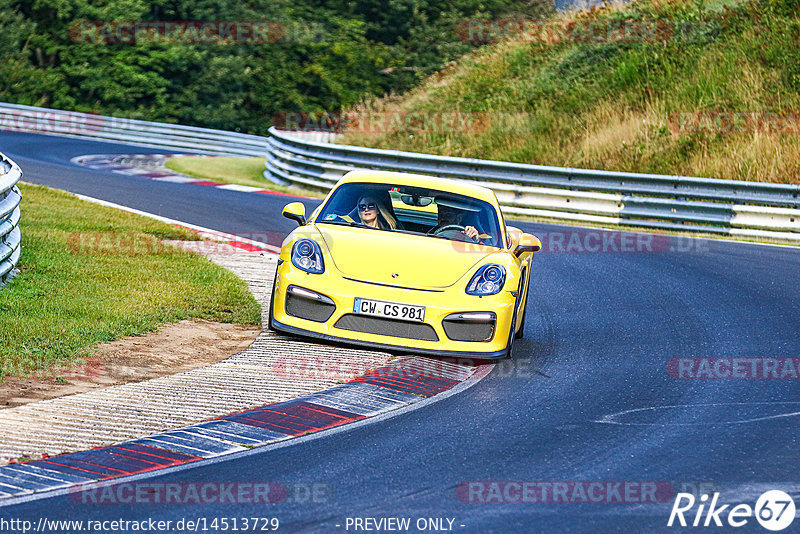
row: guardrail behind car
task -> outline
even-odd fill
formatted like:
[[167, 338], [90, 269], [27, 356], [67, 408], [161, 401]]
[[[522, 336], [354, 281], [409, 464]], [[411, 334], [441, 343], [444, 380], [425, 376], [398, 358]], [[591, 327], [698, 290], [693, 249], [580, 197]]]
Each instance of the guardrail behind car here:
[[266, 149], [266, 137], [219, 130], [106, 116], [5, 103], [0, 103], [0, 130], [16, 131], [101, 140], [200, 154], [263, 157]]
[[19, 260], [21, 249], [21, 235], [19, 227], [21, 194], [17, 185], [23, 175], [20, 169], [12, 160], [0, 153], [0, 289], [14, 275], [16, 266]]
[[487, 160], [449, 157], [319, 142], [271, 127], [269, 134], [265, 177], [281, 184], [289, 183], [327, 191], [348, 171], [359, 168], [403, 171], [472, 181], [494, 190], [505, 212], [510, 215], [527, 215], [571, 222], [611, 224], [800, 242], [800, 185], [767, 183], [552, 167]]
[[284, 132], [271, 128], [267, 137], [217, 130], [10, 104], [0, 103], [0, 130], [20, 131], [107, 141], [201, 154], [267, 157], [265, 177], [277, 183], [292, 184], [328, 191], [344, 173], [357, 168], [380, 169], [428, 174], [477, 182], [494, 190], [505, 212], [510, 215], [527, 215], [575, 223], [593, 223], [623, 225], [800, 242], [800, 185], [794, 185], [552, 167], [476, 159], [448, 157], [334, 144], [338, 135], [324, 132]]

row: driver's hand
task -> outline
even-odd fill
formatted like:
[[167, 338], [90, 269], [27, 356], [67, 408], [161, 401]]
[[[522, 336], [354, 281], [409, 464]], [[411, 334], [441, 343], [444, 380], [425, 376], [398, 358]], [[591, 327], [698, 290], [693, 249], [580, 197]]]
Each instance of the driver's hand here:
[[477, 229], [475, 227], [471, 226], [466, 226], [462, 233], [466, 234], [468, 237], [474, 240], [477, 240], [479, 233]]

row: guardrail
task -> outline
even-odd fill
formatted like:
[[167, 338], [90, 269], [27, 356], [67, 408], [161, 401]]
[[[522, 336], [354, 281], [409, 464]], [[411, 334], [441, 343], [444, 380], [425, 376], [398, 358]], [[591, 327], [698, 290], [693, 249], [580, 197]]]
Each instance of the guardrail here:
[[0, 129], [107, 141], [201, 154], [267, 157], [265, 177], [277, 183], [292, 184], [327, 191], [349, 170], [364, 168], [413, 172], [472, 181], [494, 190], [504, 211], [510, 215], [526, 215], [573, 223], [596, 223], [709, 233], [800, 242], [800, 186], [794, 185], [563, 168], [375, 149], [329, 143], [337, 136], [318, 132], [284, 132], [271, 128], [269, 138], [241, 133], [0, 103]]
[[22, 196], [17, 185], [22, 177], [22, 172], [18, 166], [4, 155], [0, 154], [0, 289], [15, 273], [15, 269], [20, 257], [21, 247], [21, 233], [18, 225], [20, 220], [20, 204]]
[[117, 142], [181, 152], [215, 155], [250, 156], [262, 157], [267, 147], [265, 137], [226, 131], [122, 118], [4, 103], [0, 103], [0, 130], [26, 132]]
[[418, 173], [471, 181], [494, 190], [505, 213], [512, 215], [526, 215], [569, 222], [609, 224], [800, 242], [800, 185], [781, 184], [551, 167], [477, 159], [449, 157], [317, 142], [272, 127], [269, 132], [265, 177], [277, 183], [297, 185], [327, 191], [347, 172], [354, 169], [376, 169]]

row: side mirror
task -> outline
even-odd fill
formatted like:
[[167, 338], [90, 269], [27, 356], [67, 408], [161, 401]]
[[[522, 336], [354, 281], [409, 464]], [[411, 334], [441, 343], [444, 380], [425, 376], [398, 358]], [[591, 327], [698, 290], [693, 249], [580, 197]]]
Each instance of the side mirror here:
[[514, 250], [519, 243], [520, 240], [523, 233], [520, 229], [512, 226], [506, 226], [508, 246], [509, 250]]
[[523, 233], [515, 250], [514, 249], [514, 253], [517, 257], [524, 253], [531, 252], [535, 252], [541, 249], [542, 245], [541, 241], [535, 236], [527, 233]]
[[300, 202], [294, 202], [289, 204], [284, 207], [282, 213], [284, 217], [294, 220], [301, 226], [306, 224], [305, 213], [305, 209], [304, 205]]

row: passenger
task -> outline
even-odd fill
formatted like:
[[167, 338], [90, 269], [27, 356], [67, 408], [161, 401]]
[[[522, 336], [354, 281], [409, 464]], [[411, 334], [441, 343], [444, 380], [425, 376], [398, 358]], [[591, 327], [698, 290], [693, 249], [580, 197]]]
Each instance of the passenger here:
[[395, 230], [398, 226], [397, 221], [393, 214], [382, 204], [373, 197], [368, 195], [364, 195], [357, 201], [356, 209], [361, 223], [371, 227], [386, 230]]

